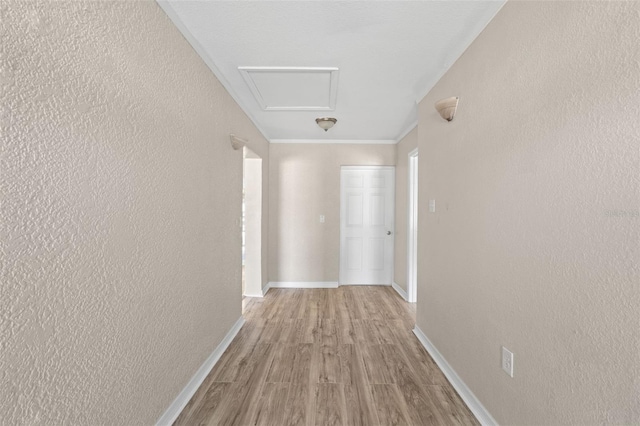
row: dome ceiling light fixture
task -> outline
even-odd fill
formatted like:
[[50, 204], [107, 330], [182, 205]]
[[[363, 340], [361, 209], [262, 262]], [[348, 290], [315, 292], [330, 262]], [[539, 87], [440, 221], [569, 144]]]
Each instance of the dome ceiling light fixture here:
[[316, 122], [320, 128], [324, 129], [325, 133], [327, 131], [331, 128], [336, 124], [337, 120], [336, 118], [328, 117], [324, 117], [320, 118], [316, 118]]

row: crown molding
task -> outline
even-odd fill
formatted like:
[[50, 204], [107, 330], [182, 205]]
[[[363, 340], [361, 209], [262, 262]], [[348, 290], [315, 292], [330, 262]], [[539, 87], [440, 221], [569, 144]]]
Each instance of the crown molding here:
[[484, 21], [479, 19], [478, 22], [487, 22], [481, 26], [476, 26], [475, 31], [469, 31], [469, 38], [464, 48], [456, 57], [450, 57], [445, 61], [445, 65], [440, 73], [434, 78], [426, 82], [423, 90], [419, 91], [416, 101], [418, 104], [422, 101], [441, 79], [450, 69], [457, 60], [463, 56], [466, 51], [480, 35], [491, 22], [504, 6], [508, 2], [505, 0], [495, 12], [491, 14], [490, 19]]
[[275, 144], [366, 144], [389, 145], [395, 144], [398, 142], [392, 139], [370, 140], [348, 139], [270, 139], [270, 143]]
[[417, 119], [409, 125], [404, 131], [400, 133], [396, 140], [396, 143], [398, 143], [409, 134], [412, 130], [416, 128], [418, 124], [418, 120]]
[[203, 47], [190, 32], [185, 24], [181, 20], [168, 1], [164, 0], [156, 0], [156, 2], [174, 24], [194, 50], [208, 67], [226, 90], [253, 124], [266, 140], [270, 140], [266, 132], [262, 129], [257, 120], [250, 112], [250, 109], [245, 106], [241, 99], [234, 90], [232, 86], [219, 69]]

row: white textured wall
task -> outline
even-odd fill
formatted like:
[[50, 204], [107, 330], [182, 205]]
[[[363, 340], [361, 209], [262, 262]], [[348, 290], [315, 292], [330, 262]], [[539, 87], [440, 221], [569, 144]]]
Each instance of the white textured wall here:
[[[508, 2], [492, 22], [419, 105], [420, 193], [420, 254], [417, 323], [500, 424], [636, 424], [640, 419], [640, 47], [640, 2]], [[461, 97], [457, 117], [450, 123], [441, 120], [432, 106], [436, 100], [450, 96]], [[510, 378], [500, 370], [500, 345], [504, 345], [515, 353], [515, 378]], [[428, 213], [429, 198], [437, 199], [437, 213]]]
[[[339, 273], [340, 231], [340, 169], [342, 165], [395, 165], [395, 145], [366, 145], [350, 144], [346, 145], [314, 144], [272, 144], [270, 148], [269, 203], [270, 226], [269, 231], [269, 281], [319, 282], [338, 281]], [[325, 217], [325, 223], [319, 223], [319, 217], [322, 213]]]
[[416, 127], [405, 136], [396, 146], [396, 158], [395, 197], [395, 213], [394, 282], [406, 291], [407, 289], [407, 250], [408, 198], [408, 154], [417, 147], [418, 131]]
[[250, 122], [154, 2], [57, 2], [5, 1], [0, 4], [1, 174], [0, 239], [0, 424], [150, 424], [156, 421], [240, 315], [240, 217], [242, 152], [231, 150], [228, 135], [230, 131], [253, 142], [252, 149], [267, 157], [268, 147]]

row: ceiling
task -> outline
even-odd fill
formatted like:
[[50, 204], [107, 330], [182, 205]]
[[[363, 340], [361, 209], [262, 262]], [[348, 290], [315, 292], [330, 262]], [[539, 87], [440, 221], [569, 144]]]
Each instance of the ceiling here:
[[[416, 125], [418, 103], [485, 27], [503, 5], [505, 1], [282, 1], [158, 0], [159, 4], [266, 138], [273, 143], [395, 143]], [[315, 124], [315, 117], [337, 117], [337, 124], [326, 133]]]

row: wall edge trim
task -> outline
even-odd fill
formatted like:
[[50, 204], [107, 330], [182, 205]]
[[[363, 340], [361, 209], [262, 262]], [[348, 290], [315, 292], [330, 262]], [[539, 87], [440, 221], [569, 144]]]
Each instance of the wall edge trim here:
[[391, 287], [391, 284], [385, 283], [372, 283], [374, 284], [368, 283], [364, 284], [354, 283], [351, 283], [347, 284], [340, 284], [340, 286], [384, 286]]
[[196, 372], [178, 395], [158, 420], [155, 426], [171, 426], [203, 382], [242, 327], [245, 321], [242, 315], [235, 323], [228, 332], [217, 347], [213, 351]]
[[404, 300], [408, 302], [408, 296], [405, 290], [400, 287], [394, 280], [392, 283], [392, 287]]
[[497, 426], [498, 424], [481, 402], [473, 393], [432, 343], [417, 325], [415, 325], [413, 331], [420, 342], [434, 360], [445, 376], [480, 423], [484, 426]]
[[265, 296], [270, 289], [271, 287], [271, 282], [269, 282], [264, 286], [262, 287], [262, 291], [263, 297]]

